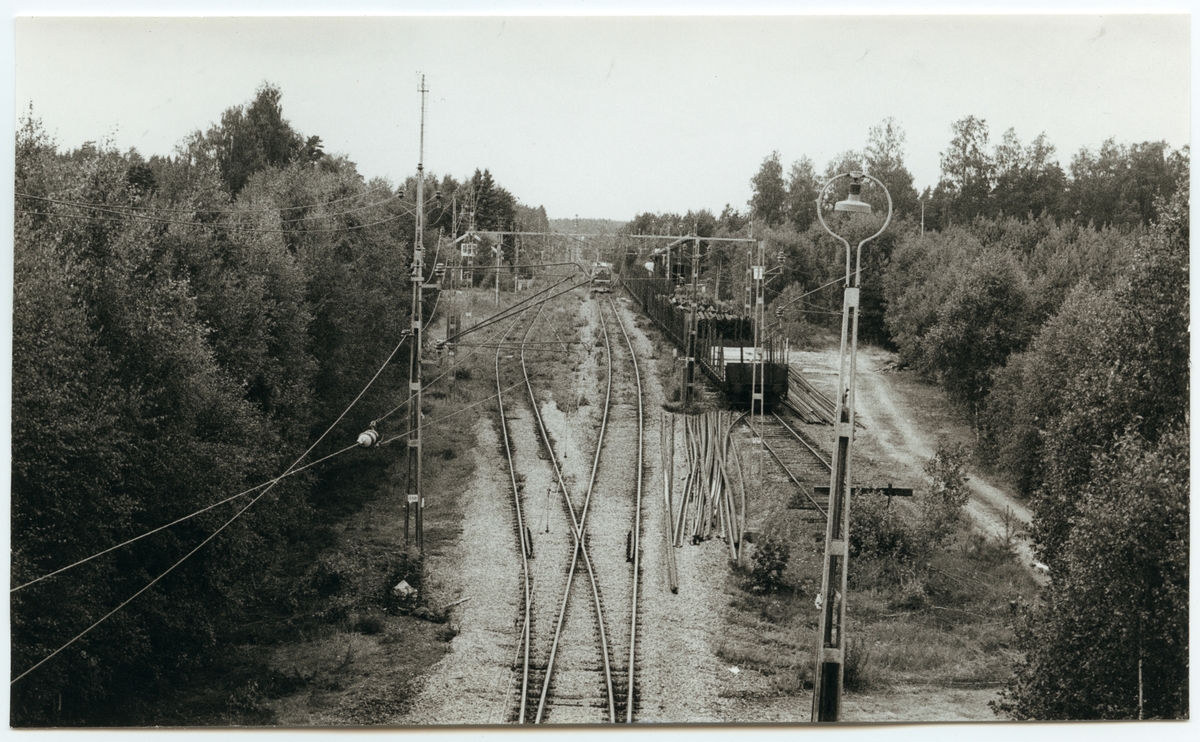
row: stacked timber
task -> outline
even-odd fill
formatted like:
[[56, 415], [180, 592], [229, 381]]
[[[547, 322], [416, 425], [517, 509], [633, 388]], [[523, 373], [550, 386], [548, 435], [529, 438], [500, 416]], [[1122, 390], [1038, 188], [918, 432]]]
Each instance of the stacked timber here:
[[[836, 415], [836, 403], [817, 389], [789, 364], [788, 369], [788, 392], [786, 402], [803, 422], [811, 424], [832, 425]], [[860, 419], [856, 419], [855, 428], [860, 429], [865, 427]]]
[[789, 365], [788, 370], [788, 388], [787, 401], [803, 422], [811, 424], [819, 424], [832, 425], [836, 414], [836, 405], [834, 401], [820, 392], [797, 371]]
[[728, 411], [717, 411], [694, 416], [682, 416], [684, 463], [686, 472], [680, 484], [678, 497], [672, 497], [671, 522], [672, 543], [677, 547], [689, 542], [696, 544], [714, 537], [727, 541], [733, 559], [738, 560], [745, 520], [745, 487], [738, 458], [731, 440], [731, 429], [738, 418]]

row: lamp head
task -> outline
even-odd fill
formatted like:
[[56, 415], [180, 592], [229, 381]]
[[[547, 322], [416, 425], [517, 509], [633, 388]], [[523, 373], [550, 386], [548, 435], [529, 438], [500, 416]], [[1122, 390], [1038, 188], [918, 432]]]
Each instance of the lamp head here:
[[833, 211], [853, 213], [871, 213], [872, 208], [869, 204], [862, 201], [860, 197], [861, 191], [861, 183], [863, 176], [862, 172], [858, 171], [853, 171], [849, 174], [851, 178], [850, 192], [847, 199], [836, 203]]

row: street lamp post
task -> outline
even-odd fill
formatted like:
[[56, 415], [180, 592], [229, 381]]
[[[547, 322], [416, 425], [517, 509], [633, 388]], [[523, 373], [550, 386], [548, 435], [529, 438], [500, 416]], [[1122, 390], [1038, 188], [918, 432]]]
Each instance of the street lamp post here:
[[[819, 615], [817, 656], [813, 695], [812, 721], [837, 721], [839, 717], [847, 643], [845, 634], [850, 494], [850, 455], [855, 423], [855, 377], [860, 299], [859, 276], [863, 245], [879, 236], [887, 227], [892, 215], [892, 199], [885, 185], [876, 178], [857, 171], [836, 175], [825, 184], [817, 198], [817, 215], [823, 227], [846, 247], [846, 271], [841, 332], [835, 433], [837, 438], [832, 464], [821, 590], [817, 597]], [[851, 178], [849, 197], [835, 205], [834, 212], [870, 214], [871, 206], [860, 199], [862, 179], [867, 177], [879, 185], [888, 199], [888, 212], [882, 228], [857, 244], [852, 271], [850, 243], [831, 229], [822, 215], [822, 203], [826, 193], [836, 180], [843, 177]]]

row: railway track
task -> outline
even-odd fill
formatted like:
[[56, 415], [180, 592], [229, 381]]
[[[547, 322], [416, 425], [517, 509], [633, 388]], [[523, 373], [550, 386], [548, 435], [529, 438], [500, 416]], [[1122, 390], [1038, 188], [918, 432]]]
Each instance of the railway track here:
[[633, 373], [634, 393], [637, 409], [636, 429], [637, 443], [637, 457], [633, 523], [627, 542], [627, 559], [632, 565], [628, 643], [629, 650], [625, 675], [626, 697], [624, 706], [626, 723], [632, 723], [636, 704], [637, 639], [639, 589], [641, 574], [641, 547], [640, 543], [643, 487], [645, 479], [644, 444], [645, 422], [644, 418], [643, 387], [635, 349], [614, 302], [610, 294], [608, 301], [610, 309], [625, 341], [630, 367]]
[[[609, 297], [608, 303], [628, 350], [636, 408], [636, 423], [619, 414], [614, 418], [613, 346], [603, 305], [598, 304], [605, 371], [603, 378], [605, 392], [590, 470], [586, 476], [575, 478], [564, 473], [564, 451], [559, 452], [538, 404], [525, 346], [545, 307], [528, 323], [520, 342], [520, 367], [528, 396], [527, 407], [499, 397], [501, 440], [512, 486], [517, 543], [522, 555], [522, 591], [514, 676], [517, 698], [509, 719], [518, 723], [632, 721], [636, 704], [635, 684], [638, 581], [640, 574], [640, 550], [643, 431], [641, 381], [632, 344]], [[631, 483], [618, 473], [623, 469], [628, 473], [628, 461], [601, 462], [610, 427], [627, 436], [636, 431], [638, 467]], [[605, 591], [619, 604], [618, 614], [628, 605], [628, 623], [621, 619], [614, 633], [606, 622]], [[615, 648], [628, 643], [628, 660], [623, 670], [617, 668]], [[500, 347], [496, 355], [497, 391], [503, 389]], [[534, 436], [513, 435], [519, 424], [533, 429]], [[588, 527], [594, 519], [601, 526], [594, 544]], [[579, 591], [589, 593], [583, 601], [571, 599]], [[528, 450], [535, 437], [542, 451]], [[507, 329], [506, 340], [517, 326], [520, 318]], [[581, 479], [586, 482], [583, 488], [568, 486]]]
[[[520, 636], [518, 640], [518, 651], [522, 666], [520, 698], [526, 698], [530, 686], [532, 595], [530, 567], [532, 540], [530, 531], [525, 521], [521, 495], [522, 488], [518, 482], [513, 453], [513, 444], [509, 429], [509, 422], [505, 412], [500, 362], [505, 341], [526, 313], [522, 312], [507, 329], [496, 349], [495, 370], [502, 445], [510, 476], [515, 515], [515, 525], [522, 558], [522, 614], [520, 620]], [[520, 722], [524, 723], [525, 707], [523, 702], [519, 712]]]
[[795, 491], [788, 508], [812, 512], [803, 519], [822, 523], [827, 517], [829, 495], [815, 496], [812, 487], [828, 484], [831, 468], [831, 460], [818, 445], [775, 412], [751, 422], [749, 417], [743, 418], [752, 434], [758, 435], [756, 428], [761, 420], [761, 434], [763, 446], [770, 464], [764, 470], [764, 486], [793, 486]]

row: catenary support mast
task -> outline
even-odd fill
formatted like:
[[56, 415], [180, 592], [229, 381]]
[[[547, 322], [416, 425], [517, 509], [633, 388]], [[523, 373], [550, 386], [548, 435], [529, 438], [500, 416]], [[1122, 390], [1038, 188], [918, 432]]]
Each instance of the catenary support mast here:
[[423, 74], [418, 89], [421, 97], [420, 147], [416, 189], [416, 231], [414, 243], [411, 280], [412, 284], [411, 335], [409, 381], [408, 429], [410, 433], [406, 450], [407, 468], [407, 495], [405, 515], [405, 537], [406, 545], [410, 544], [409, 529], [410, 514], [413, 514], [416, 547], [423, 552], [423, 515], [424, 503], [422, 489], [421, 393], [422, 313], [422, 286], [424, 282], [424, 256], [423, 235], [425, 227], [424, 210], [424, 181], [423, 160], [425, 105], [427, 91]]

